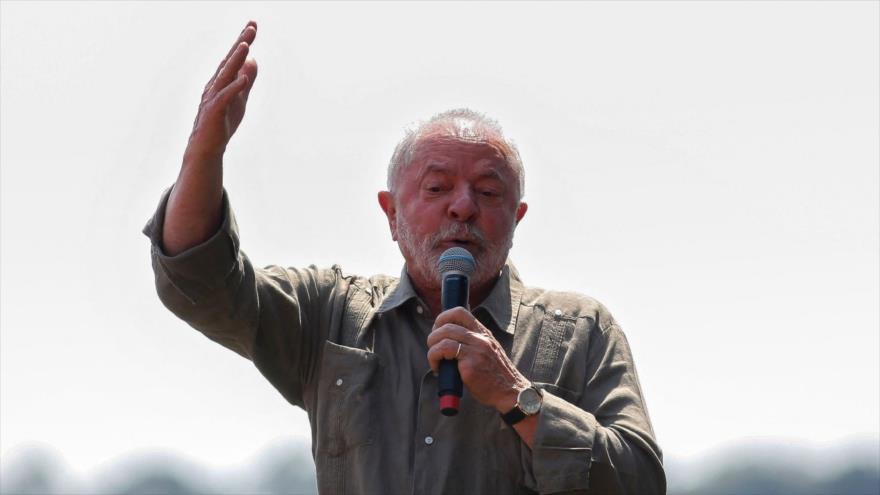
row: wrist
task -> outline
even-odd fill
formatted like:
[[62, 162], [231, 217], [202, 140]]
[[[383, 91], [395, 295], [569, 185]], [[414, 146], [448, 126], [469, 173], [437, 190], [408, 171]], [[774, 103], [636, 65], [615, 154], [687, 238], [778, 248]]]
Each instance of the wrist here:
[[499, 413], [504, 414], [510, 411], [516, 406], [519, 393], [524, 387], [515, 385], [504, 392], [494, 406]]
[[213, 168], [222, 166], [224, 150], [219, 151], [215, 150], [207, 150], [194, 147], [187, 147], [184, 153], [182, 164], [183, 168], [197, 168], [208, 167]]
[[520, 392], [533, 386], [528, 380], [521, 376], [518, 376], [514, 384], [505, 390], [494, 404], [495, 408], [499, 413], [504, 414], [512, 410], [517, 405]]
[[532, 384], [520, 390], [514, 405], [508, 412], [501, 412], [501, 416], [504, 422], [511, 426], [515, 425], [530, 417], [535, 416], [540, 412], [543, 400], [543, 392]]

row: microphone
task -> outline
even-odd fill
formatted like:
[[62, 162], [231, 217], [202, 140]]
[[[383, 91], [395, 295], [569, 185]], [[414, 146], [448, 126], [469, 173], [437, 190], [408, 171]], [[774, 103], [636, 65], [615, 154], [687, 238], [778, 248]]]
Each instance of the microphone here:
[[[468, 310], [469, 290], [469, 277], [474, 273], [476, 266], [474, 258], [466, 249], [459, 247], [453, 247], [443, 252], [438, 261], [438, 266], [442, 281], [441, 303], [443, 311], [460, 306]], [[443, 359], [439, 367], [438, 391], [441, 413], [446, 416], [454, 416], [458, 413], [460, 398], [463, 392], [463, 385], [457, 365], [457, 360], [449, 360]]]

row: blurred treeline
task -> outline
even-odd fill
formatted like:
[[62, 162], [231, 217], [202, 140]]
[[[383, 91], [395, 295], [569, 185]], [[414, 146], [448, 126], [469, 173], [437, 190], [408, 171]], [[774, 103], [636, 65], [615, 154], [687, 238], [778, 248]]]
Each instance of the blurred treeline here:
[[[0, 495], [117, 494], [121, 495], [286, 494], [316, 493], [314, 466], [308, 445], [301, 442], [287, 441], [261, 453], [247, 466], [230, 470], [207, 469], [195, 462], [167, 453], [144, 453], [128, 455], [84, 478], [72, 474], [58, 454], [45, 445], [21, 449], [2, 461], [0, 472]], [[679, 459], [665, 455], [669, 494], [694, 495], [737, 494], [774, 495], [793, 494], [838, 495], [880, 494], [880, 440], [875, 438], [824, 448], [808, 448], [789, 444], [764, 442], [737, 445], [698, 459]]]

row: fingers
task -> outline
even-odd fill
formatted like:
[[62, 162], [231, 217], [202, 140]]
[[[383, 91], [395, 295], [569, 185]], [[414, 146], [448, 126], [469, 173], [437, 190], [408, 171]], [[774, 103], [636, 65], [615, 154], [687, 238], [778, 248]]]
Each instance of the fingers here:
[[446, 324], [456, 324], [477, 333], [488, 333], [488, 330], [466, 309], [462, 307], [456, 307], [442, 312], [436, 319], [434, 323], [433, 329], [436, 329]]
[[227, 59], [231, 54], [237, 45], [241, 42], [245, 42], [250, 46], [254, 41], [256, 36], [257, 30], [257, 22], [252, 20], [248, 22], [239, 35], [236, 41], [230, 49], [230, 50], [227, 54]]
[[245, 42], [241, 42], [236, 48], [232, 55], [227, 61], [215, 79], [211, 87], [204, 97], [209, 100], [236, 79], [239, 70], [243, 65], [249, 51], [249, 47]]
[[460, 342], [467, 343], [472, 345], [477, 343], [478, 335], [463, 327], [455, 324], [450, 323], [435, 329], [428, 335], [427, 342], [429, 348], [444, 339], [452, 339]]
[[218, 66], [212, 79], [216, 77], [226, 63], [232, 56], [240, 44], [243, 43], [250, 45], [255, 41], [256, 33], [256, 21], [249, 21], [237, 38], [235, 42]]
[[458, 307], [442, 312], [434, 322], [433, 328], [427, 339], [428, 348], [432, 347], [444, 339], [451, 339], [469, 345], [482, 345], [494, 340], [490, 331], [483, 326], [469, 311], [462, 307]]
[[[216, 86], [215, 81], [221, 72], [239, 48], [242, 42], [250, 46], [255, 41], [257, 25], [255, 21], [249, 21], [237, 38], [235, 42], [220, 63], [211, 78], [206, 85], [203, 92], [203, 97], [214, 87]], [[215, 92], [219, 91], [223, 87], [221, 86]]]
[[241, 91], [249, 86], [247, 76], [241, 73], [235, 80], [216, 95], [215, 100], [215, 106], [219, 109], [223, 109], [228, 105], [229, 101]]
[[497, 345], [492, 337], [482, 333], [477, 333], [458, 325], [452, 323], [448, 323], [430, 332], [427, 341], [429, 349], [428, 358], [431, 368], [436, 372], [439, 368], [439, 362], [443, 359], [456, 359], [461, 360], [475, 351], [477, 355], [483, 352], [495, 352]]
[[431, 370], [435, 373], [439, 372], [440, 361], [445, 360], [462, 359], [467, 351], [468, 346], [452, 339], [443, 339], [435, 345], [430, 348], [427, 355]]
[[243, 66], [239, 72], [240, 76], [242, 74], [246, 75], [248, 79], [248, 83], [245, 90], [243, 94], [245, 101], [246, 101], [251, 90], [254, 84], [258, 71], [257, 64], [254, 59], [246, 59]]

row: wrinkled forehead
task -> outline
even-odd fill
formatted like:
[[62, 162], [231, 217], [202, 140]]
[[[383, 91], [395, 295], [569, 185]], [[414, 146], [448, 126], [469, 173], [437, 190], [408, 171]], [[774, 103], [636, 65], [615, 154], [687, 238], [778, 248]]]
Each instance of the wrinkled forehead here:
[[510, 171], [511, 180], [516, 180], [516, 172], [511, 165], [509, 150], [503, 139], [493, 134], [463, 136], [459, 135], [450, 135], [445, 132], [437, 132], [420, 136], [413, 145], [410, 165], [425, 166], [432, 164], [470, 164]]

